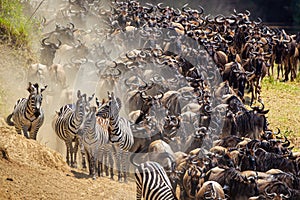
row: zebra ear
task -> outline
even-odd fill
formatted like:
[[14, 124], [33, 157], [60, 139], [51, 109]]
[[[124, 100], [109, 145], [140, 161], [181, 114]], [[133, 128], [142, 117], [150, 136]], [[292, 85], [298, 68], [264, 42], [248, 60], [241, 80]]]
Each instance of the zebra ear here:
[[29, 84], [29, 85], [27, 89], [30, 94], [32, 92], [34, 88], [33, 89], [33, 85], [30, 81]]
[[98, 98], [96, 96], [96, 99], [95, 99], [97, 107], [100, 107], [100, 102]]
[[80, 98], [81, 94], [81, 92], [82, 91], [78, 90], [77, 95], [78, 98]]
[[91, 97], [88, 97], [88, 102], [90, 102], [93, 98], [95, 96], [95, 92], [94, 95], [93, 93]]
[[122, 104], [120, 98], [116, 98], [116, 103], [117, 101], [118, 107], [120, 107], [121, 109]]
[[41, 89], [41, 93], [49, 86], [47, 85], [46, 85], [42, 88]]

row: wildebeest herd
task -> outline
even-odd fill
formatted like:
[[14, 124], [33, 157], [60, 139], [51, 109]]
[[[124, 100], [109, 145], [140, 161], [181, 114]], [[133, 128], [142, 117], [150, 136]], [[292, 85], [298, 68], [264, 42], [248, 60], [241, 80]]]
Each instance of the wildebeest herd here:
[[[229, 16], [218, 15], [214, 17], [205, 13], [203, 8], [193, 9], [187, 4], [180, 8], [172, 8], [161, 3], [141, 5], [138, 1], [113, 2], [106, 5], [103, 1], [83, 0], [70, 0], [62, 5], [60, 11], [68, 22], [65, 26], [57, 22], [53, 31], [47, 32], [41, 40], [41, 52], [40, 63], [32, 63], [28, 68], [29, 97], [18, 101], [13, 112], [7, 119], [8, 125], [14, 125], [18, 133], [22, 131], [26, 137], [36, 139], [37, 131], [43, 123], [44, 113], [41, 107], [43, 90], [46, 99], [43, 104], [46, 112], [52, 112], [47, 107], [54, 106], [57, 111], [52, 119], [52, 126], [55, 133], [66, 145], [66, 162], [72, 167], [77, 167], [77, 153], [79, 149], [82, 157], [82, 167], [86, 168], [87, 158], [89, 173], [94, 179], [105, 175], [114, 178], [114, 171], [118, 172], [118, 180], [126, 183], [131, 163], [135, 168], [135, 175], [138, 199], [300, 199], [299, 154], [292, 152], [290, 141], [277, 130], [270, 130], [266, 115], [268, 113], [260, 96], [263, 78], [268, 75], [273, 76], [274, 62], [277, 66], [277, 78], [286, 81], [294, 81], [297, 76], [299, 53], [299, 35], [289, 35], [283, 30], [273, 29], [263, 24], [261, 19], [251, 20], [250, 11], [240, 12], [235, 11]], [[245, 97], [245, 91], [252, 93], [249, 101]], [[85, 21], [90, 21], [98, 26], [89, 27]], [[80, 21], [81, 29], [74, 26]], [[76, 94], [75, 101], [72, 94]]]

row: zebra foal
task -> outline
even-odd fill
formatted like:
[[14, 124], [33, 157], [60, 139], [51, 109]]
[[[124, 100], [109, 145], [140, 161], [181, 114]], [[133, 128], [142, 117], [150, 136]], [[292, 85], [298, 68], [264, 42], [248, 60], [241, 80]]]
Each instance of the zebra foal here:
[[[18, 99], [14, 107], [13, 111], [6, 119], [7, 124], [11, 126], [14, 126], [16, 131], [19, 135], [23, 133], [26, 138], [28, 138], [36, 140], [38, 131], [39, 129], [42, 125], [44, 121], [44, 112], [41, 106], [42, 104], [43, 97], [42, 93], [47, 87], [47, 85], [41, 88], [40, 89], [38, 83], [32, 84], [30, 81], [27, 89], [29, 93], [30, 93], [28, 98], [24, 98]], [[29, 136], [28, 134], [29, 131]]]

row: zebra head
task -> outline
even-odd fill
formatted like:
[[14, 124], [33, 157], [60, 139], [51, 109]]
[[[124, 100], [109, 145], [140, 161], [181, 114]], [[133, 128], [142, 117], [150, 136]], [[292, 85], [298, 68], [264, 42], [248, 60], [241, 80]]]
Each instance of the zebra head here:
[[86, 98], [86, 94], [81, 94], [81, 92], [79, 89], [77, 93], [77, 98], [75, 110], [76, 110], [75, 113], [77, 113], [80, 117], [80, 118], [84, 119], [83, 118], [85, 114], [86, 105], [87, 103], [85, 102], [87, 102]]
[[29, 87], [26, 89], [28, 90], [30, 94], [28, 100], [30, 107], [31, 108], [34, 115], [36, 117], [40, 116], [42, 111], [41, 112], [41, 108], [43, 97], [42, 93], [47, 87], [47, 85], [40, 89], [38, 83], [32, 84], [33, 83], [29, 82]]
[[89, 112], [91, 107], [90, 104], [91, 100], [94, 98], [95, 94], [92, 94], [92, 96], [88, 97], [87, 101], [85, 98], [85, 108], [86, 112]]
[[113, 118], [117, 118], [119, 115], [119, 113], [121, 109], [122, 104], [120, 99], [117, 96], [116, 98], [113, 92], [109, 93], [108, 91], [109, 103], [109, 110], [110, 108], [109, 112], [110, 116], [108, 117]]
[[101, 117], [105, 119], [109, 118], [109, 114], [108, 116], [110, 108], [109, 105], [109, 101], [106, 99], [102, 99], [102, 100], [101, 104], [99, 100], [98, 99], [98, 98], [96, 98], [96, 102], [98, 109], [96, 115], [96, 116]]

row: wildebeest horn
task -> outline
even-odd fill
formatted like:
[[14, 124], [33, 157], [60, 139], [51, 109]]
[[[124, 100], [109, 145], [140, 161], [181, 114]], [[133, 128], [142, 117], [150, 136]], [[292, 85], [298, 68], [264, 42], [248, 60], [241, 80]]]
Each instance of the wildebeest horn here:
[[258, 19], [257, 17], [258, 21], [254, 21], [255, 24], [258, 25], [262, 22], [262, 19], [258, 17]]
[[278, 132], [274, 132], [275, 136], [276, 135], [280, 134], [280, 129], [277, 127]]
[[48, 38], [49, 40], [49, 37], [45, 37], [47, 38], [42, 39], [41, 44], [44, 46], [49, 46], [50, 44], [45, 42]]
[[265, 107], [263, 103], [263, 102], [260, 101], [260, 102], [262, 106], [263, 107], [257, 110], [260, 112], [262, 112], [263, 111]]
[[153, 80], [158, 83], [161, 83], [162, 82], [162, 78], [159, 74], [155, 74], [153, 77]]
[[269, 193], [268, 190], [270, 186], [269, 184], [265, 189], [264, 191], [267, 196], [272, 198], [276, 196], [278, 194], [274, 193]]
[[150, 96], [146, 94], [145, 90], [144, 92], [143, 90], [140, 94], [141, 97], [146, 100], [149, 99]]
[[177, 9], [173, 11], [174, 15], [176, 16], [180, 16], [181, 15], [181, 11], [177, 8]]
[[287, 195], [281, 194], [279, 195], [282, 197], [284, 197], [284, 199], [289, 199], [291, 196], [291, 190], [290, 192], [289, 188], [287, 188], [288, 194]]
[[146, 53], [143, 51], [141, 51], [138, 53], [139, 57], [144, 58], [146, 58]]
[[166, 8], [162, 7], [163, 3], [159, 3], [158, 5], [157, 3], [157, 8], [161, 11], [165, 9]]
[[288, 147], [290, 145], [290, 141], [288, 140], [286, 136], [284, 136], [285, 138], [285, 140], [283, 144], [281, 145], [284, 147]]
[[119, 77], [121, 74], [122, 73], [120, 69], [116, 68], [112, 68], [115, 69], [116, 73], [112, 74], [116, 77]]
[[132, 59], [136, 58], [136, 55], [134, 51], [131, 51], [125, 54], [127, 58], [131, 60]]
[[146, 3], [146, 5], [150, 6], [150, 8], [146, 8], [147, 11], [145, 12], [149, 13], [153, 12], [154, 8], [154, 5], [149, 3]]
[[72, 30], [74, 30], [75, 25], [71, 22], [70, 21], [68, 25], [71, 25], [68, 27]]
[[162, 93], [161, 91], [160, 94], [154, 96], [154, 99], [157, 100], [162, 99], [164, 95], [163, 91]]
[[220, 14], [218, 15], [214, 18], [214, 21], [217, 23], [224, 23], [225, 19], [225, 17], [221, 14]]
[[56, 49], [60, 49], [59, 48], [62, 44], [62, 43], [58, 38], [57, 41], [58, 39], [58, 44], [56, 45], [55, 46]]
[[249, 14], [251, 14], [249, 10], [246, 10], [246, 15], [249, 16], [251, 15]]

